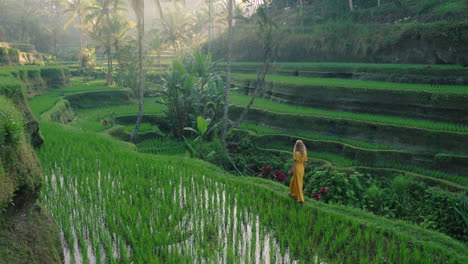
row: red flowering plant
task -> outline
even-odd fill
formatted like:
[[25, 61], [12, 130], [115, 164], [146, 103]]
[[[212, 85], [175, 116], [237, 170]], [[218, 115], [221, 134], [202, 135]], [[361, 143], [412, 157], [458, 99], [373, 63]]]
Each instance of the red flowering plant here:
[[320, 194], [318, 193], [314, 193], [313, 195], [314, 199], [319, 200], [320, 198]]
[[286, 175], [282, 172], [278, 170], [275, 170], [276, 179], [280, 182], [282, 182], [286, 179]]
[[314, 199], [319, 200], [324, 198], [327, 194], [329, 190], [325, 187], [321, 187], [319, 191], [319, 193], [313, 193], [313, 195]]
[[321, 187], [320, 192], [321, 193], [324, 195], [328, 192], [328, 189], [325, 187]]
[[269, 165], [265, 164], [262, 165], [262, 170], [260, 174], [258, 175], [264, 178], [266, 178], [271, 174], [269, 173], [273, 170], [272, 169]]

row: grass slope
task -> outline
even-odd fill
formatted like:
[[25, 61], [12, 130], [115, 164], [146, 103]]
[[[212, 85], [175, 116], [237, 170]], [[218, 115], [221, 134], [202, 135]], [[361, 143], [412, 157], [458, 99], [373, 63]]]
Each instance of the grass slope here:
[[[440, 131], [446, 131], [460, 133], [468, 133], [468, 126], [460, 124], [455, 124], [407, 118], [401, 117], [377, 115], [335, 111], [319, 109], [307, 107], [284, 104], [274, 102], [261, 98], [256, 98], [256, 99], [252, 107], [255, 108], [262, 109], [274, 112], [303, 115], [308, 115], [328, 118], [333, 119], [343, 119], [374, 123], [396, 125], [396, 126], [407, 127]], [[244, 107], [248, 104], [251, 96], [246, 96], [236, 92], [232, 92], [230, 96], [232, 104], [239, 106]]]
[[[321, 86], [340, 87], [369, 89], [405, 91], [420, 91], [435, 93], [445, 93], [468, 94], [468, 85], [439, 85], [417, 84], [409, 84], [399, 83], [356, 80], [333, 78], [315, 78], [291, 76], [267, 75], [266, 80], [274, 83], [278, 83], [296, 85], [308, 85], [312, 90], [314, 86]], [[256, 74], [234, 74], [233, 78], [245, 79], [255, 81], [257, 77]]]
[[[71, 226], [77, 226], [77, 238], [70, 238], [70, 242], [86, 240], [85, 229], [89, 227], [92, 231], [96, 222], [93, 216], [89, 217], [82, 214], [95, 211], [93, 206], [99, 206], [99, 210], [103, 215], [99, 219], [111, 230], [107, 232], [115, 232], [121, 246], [126, 242], [132, 250], [128, 261], [148, 260], [148, 254], [158, 261], [164, 260], [169, 262], [186, 259], [184, 255], [169, 255], [163, 250], [154, 250], [154, 243], [170, 243], [145, 232], [140, 223], [158, 221], [158, 217], [151, 219], [150, 211], [142, 210], [153, 203], [145, 193], [152, 197], [152, 187], [147, 182], [166, 180], [178, 182], [178, 178], [192, 176], [196, 183], [205, 177], [226, 186], [226, 191], [238, 195], [238, 208], [248, 208], [248, 212], [258, 215], [263, 229], [276, 231], [276, 236], [282, 249], [288, 248], [292, 258], [311, 262], [311, 252], [318, 254], [319, 258], [331, 263], [356, 262], [372, 263], [384, 258], [392, 262], [415, 262], [438, 263], [442, 262], [462, 263], [467, 260], [465, 245], [438, 233], [429, 231], [400, 221], [392, 221], [361, 211], [339, 206], [331, 206], [308, 199], [302, 207], [287, 197], [288, 190], [285, 186], [256, 178], [242, 177], [234, 177], [207, 163], [192, 159], [172, 157], [142, 155], [131, 151], [123, 145], [107, 137], [50, 124], [42, 123], [43, 131], [46, 142], [38, 152], [48, 179], [42, 199], [60, 223], [66, 234], [71, 237]], [[78, 182], [78, 192], [86, 199], [69, 201], [66, 193], [51, 197], [53, 185], [49, 171], [60, 169], [66, 178], [73, 174]], [[98, 182], [98, 170], [109, 172], [109, 176], [99, 178], [103, 196], [93, 194], [97, 187], [90, 188], [86, 182]], [[94, 232], [88, 240], [105, 243], [106, 230], [99, 230], [96, 237]], [[112, 197], [112, 189], [119, 190], [123, 187], [114, 187], [113, 177], [117, 177], [120, 186], [124, 186], [125, 192], [119, 192], [118, 199]], [[164, 218], [164, 203], [159, 202], [161, 209], [154, 208], [159, 216]], [[77, 211], [72, 219], [78, 223], [71, 222], [68, 211], [75, 207]], [[177, 185], [162, 185], [170, 193], [177, 189]], [[207, 242], [206, 237], [202, 237], [199, 246]], [[232, 250], [234, 257], [238, 257], [235, 245]], [[70, 180], [65, 178], [65, 184], [71, 184]], [[196, 193], [186, 193], [190, 197]], [[291, 223], [295, 223], [295, 228], [291, 228]], [[205, 222], [209, 228], [211, 223]], [[215, 254], [216, 250], [208, 252]], [[119, 206], [114, 205], [118, 200]], [[134, 193], [138, 190], [143, 193]]]

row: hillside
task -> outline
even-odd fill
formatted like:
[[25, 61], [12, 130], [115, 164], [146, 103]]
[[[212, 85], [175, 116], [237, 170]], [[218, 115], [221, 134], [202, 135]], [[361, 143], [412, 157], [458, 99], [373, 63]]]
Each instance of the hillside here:
[[[58, 227], [47, 211], [37, 202], [43, 182], [43, 177], [40, 163], [32, 147], [38, 147], [42, 145], [43, 139], [39, 132], [39, 125], [31, 111], [27, 102], [27, 94], [34, 95], [39, 91], [43, 92], [47, 89], [54, 86], [46, 84], [50, 82], [62, 88], [66, 86], [69, 76], [65, 75], [63, 68], [13, 68], [2, 67], [0, 71], [0, 205], [0, 262], [5, 263], [53, 263], [62, 263], [63, 256], [58, 235]], [[62, 80], [54, 77], [61, 76]]]
[[[384, 1], [377, 7], [377, 1], [354, 1], [356, 8], [351, 12], [346, 1], [330, 1], [312, 0], [305, 2], [304, 7], [296, 6], [296, 2], [273, 1], [269, 10], [269, 14], [278, 27], [274, 39], [276, 48], [274, 57], [275, 61], [344, 62], [455, 64], [467, 65], [468, 51], [466, 44], [468, 40], [468, 23], [466, 16], [468, 5], [466, 1], [454, 0], [447, 1], [425, 0]], [[247, 19], [239, 19], [234, 29], [233, 56], [234, 61], [262, 61], [261, 41], [258, 37], [255, 16]], [[226, 36], [222, 37], [214, 41], [213, 50], [215, 57], [223, 60]]]

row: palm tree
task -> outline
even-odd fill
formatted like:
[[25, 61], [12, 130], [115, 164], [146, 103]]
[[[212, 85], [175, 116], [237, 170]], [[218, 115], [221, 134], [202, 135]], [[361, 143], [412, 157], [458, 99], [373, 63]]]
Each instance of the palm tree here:
[[163, 27], [165, 23], [165, 19], [163, 11], [160, 0], [154, 0], [155, 3], [159, 12], [160, 18], [163, 24]]
[[145, 85], [143, 69], [143, 48], [144, 26], [144, 0], [131, 0], [131, 6], [135, 13], [137, 18], [138, 40], [138, 46], [139, 68], [139, 110], [135, 127], [130, 135], [130, 139], [133, 141], [137, 134], [141, 124], [143, 112], [143, 101]]
[[127, 10], [123, 6], [123, 2], [119, 0], [96, 0], [92, 5], [87, 8], [89, 14], [86, 18], [87, 22], [91, 24], [91, 28], [88, 28], [88, 32], [91, 31], [95, 36], [92, 38], [96, 40], [96, 34], [100, 40], [99, 42], [104, 46], [107, 57], [108, 63], [106, 78], [106, 85], [113, 85], [112, 74], [113, 65], [112, 54], [112, 39], [111, 26], [114, 19], [119, 19], [120, 13]]
[[227, 74], [226, 81], [226, 85], [224, 95], [225, 100], [224, 104], [223, 125], [221, 139], [225, 148], [226, 146], [226, 141], [227, 129], [229, 117], [229, 94], [231, 82], [231, 72], [232, 50], [232, 22], [233, 18], [232, 13], [233, 0], [228, 0], [228, 44], [227, 57], [226, 76]]
[[[78, 21], [79, 25], [83, 25], [84, 18], [87, 12], [87, 7], [89, 6], [89, 2], [86, 0], [72, 0], [71, 2], [69, 1], [62, 1], [61, 3], [65, 8], [63, 12], [66, 13], [70, 13], [71, 15], [67, 20], [64, 25], [65, 30], [66, 29], [74, 19], [78, 17]], [[83, 34], [81, 26], [80, 28], [80, 41], [79, 64], [79, 72], [81, 73], [83, 65], [82, 59], [83, 41]]]
[[163, 34], [166, 41], [171, 44], [177, 58], [183, 56], [183, 51], [187, 48], [187, 44], [192, 37], [193, 32], [192, 29], [192, 17], [181, 7], [177, 5], [167, 13], [165, 17], [164, 25], [162, 34]]
[[263, 69], [257, 73], [257, 77], [254, 91], [248, 104], [244, 109], [234, 126], [239, 127], [243, 119], [246, 115], [250, 108], [253, 104], [258, 93], [263, 90], [266, 75], [269, 69], [270, 64], [273, 53], [274, 46], [275, 40], [273, 39], [274, 35], [274, 31], [277, 27], [272, 18], [267, 12], [267, 8], [265, 6], [261, 6], [256, 10], [258, 29], [258, 33], [261, 37], [263, 41], [264, 61], [263, 65]]
[[127, 20], [126, 17], [120, 16], [114, 16], [111, 21], [109, 26], [109, 30], [111, 41], [116, 53], [118, 53], [119, 49], [122, 44], [122, 42], [126, 42], [132, 40], [134, 36], [129, 36], [128, 34], [130, 30], [136, 26], [136, 24], [132, 21]]

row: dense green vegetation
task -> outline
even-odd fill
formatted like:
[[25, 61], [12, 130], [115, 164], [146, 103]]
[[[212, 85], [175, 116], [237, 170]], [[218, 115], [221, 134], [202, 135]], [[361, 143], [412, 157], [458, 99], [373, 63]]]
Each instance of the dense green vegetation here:
[[[417, 228], [398, 222], [385, 222], [388, 227], [381, 229], [383, 221], [363, 212], [356, 212], [340, 207], [325, 205], [318, 206], [315, 201], [310, 201], [303, 207], [299, 207], [283, 195], [277, 194], [278, 189], [285, 193], [284, 187], [264, 181], [227, 177], [219, 170], [192, 160], [146, 156], [129, 151], [126, 147], [107, 138], [43, 123], [43, 132], [47, 142], [39, 152], [48, 180], [45, 187], [43, 199], [58, 220], [69, 245], [77, 243], [81, 249], [91, 245], [91, 251], [81, 250], [81, 256], [86, 257], [91, 254], [96, 257], [117, 255], [124, 261], [135, 259], [150, 261], [202, 260], [249, 258], [255, 258], [254, 246], [258, 240], [262, 252], [266, 250], [269, 254], [260, 258], [279, 259], [285, 257], [295, 259], [310, 259], [310, 249], [320, 258], [333, 259], [337, 262], [363, 260], [372, 262], [383, 257], [390, 259], [434, 262], [430, 254], [436, 254], [438, 260], [446, 256], [456, 262], [463, 247], [443, 239], [439, 235]], [[252, 234], [259, 232], [250, 239], [230, 228], [224, 229], [227, 220], [228, 227], [235, 222], [247, 221], [247, 226], [238, 226], [239, 230], [253, 228]], [[232, 241], [228, 239], [224, 247], [227, 252], [217, 248], [213, 242], [223, 239], [237, 233], [237, 238]], [[288, 222], [283, 220], [288, 216], [304, 222], [292, 231]], [[168, 250], [169, 246], [175, 243], [186, 249], [185, 253]], [[261, 225], [248, 227], [249, 219], [257, 219]], [[415, 231], [420, 242], [406, 237]], [[280, 206], [271, 207], [271, 200], [281, 200]], [[253, 242], [246, 244], [246, 256], [240, 253], [248, 240]], [[272, 230], [276, 230], [274, 237], [266, 238]], [[399, 234], [392, 226], [406, 230]], [[368, 248], [369, 241], [374, 241], [375, 248]], [[320, 235], [322, 227], [325, 231], [326, 240]], [[351, 254], [340, 247], [352, 249], [355, 253]], [[357, 223], [365, 219], [366, 224], [361, 226]], [[173, 190], [173, 184], [179, 186], [178, 191]], [[180, 221], [195, 225], [180, 225]], [[163, 203], [153, 204], [154, 198]], [[436, 236], [439, 244], [432, 244]], [[237, 209], [234, 209], [234, 198], [237, 202]], [[220, 209], [225, 215], [216, 213]], [[267, 224], [273, 229], [262, 227]], [[398, 251], [399, 247], [404, 248], [403, 252]], [[118, 219], [128, 219], [125, 223]], [[167, 223], [158, 219], [168, 219]], [[411, 249], [405, 245], [412, 243]], [[117, 157], [119, 164], [113, 162]], [[102, 243], [103, 247], [96, 246]]]
[[[392, 116], [386, 116], [366, 114], [347, 112], [333, 111], [321, 109], [317, 109], [294, 105], [290, 105], [273, 102], [258, 97], [252, 107], [277, 112], [304, 115], [309, 115], [330, 118], [343, 119], [347, 119], [366, 122], [370, 122], [380, 124], [387, 124], [432, 130], [441, 131], [445, 131], [465, 133], [468, 132], [468, 126], [460, 124], [454, 124], [439, 122], [429, 121], [418, 119], [414, 119]], [[233, 92], [231, 96], [233, 104], [241, 106], [247, 105], [250, 98], [239, 93]]]
[[[346, 1], [338, 1], [310, 0], [297, 7], [293, 1], [274, 1], [271, 13], [279, 27], [276, 32], [275, 39], [277, 50], [275, 56], [279, 62], [346, 62], [397, 63], [466, 64], [466, 51], [463, 47], [468, 37], [466, 33], [467, 24], [466, 17], [461, 14], [466, 13], [468, 8], [465, 2], [460, 0], [442, 1], [416, 0], [386, 1], [377, 6], [378, 1], [353, 1], [355, 6], [351, 9]], [[261, 53], [256, 51], [261, 48], [259, 38], [252, 21], [242, 20], [236, 26], [233, 44], [234, 61], [261, 61]], [[225, 45], [220, 37], [212, 46], [216, 58], [226, 58]], [[285, 11], [284, 7], [293, 7]], [[439, 41], [433, 42], [434, 38]]]
[[[439, 85], [437, 86], [425, 84], [407, 84], [391, 83], [371, 81], [351, 80], [345, 79], [323, 78], [317, 78], [295, 77], [287, 76], [269, 75], [266, 79], [268, 82], [277, 83], [290, 86], [297, 85], [306, 85], [312, 89], [316, 86], [346, 87], [355, 88], [389, 90], [406, 91], [423, 91], [437, 94], [440, 93], [449, 93], [468, 94], [468, 85], [462, 85], [457, 86], [449, 85]], [[254, 81], [256, 77], [254, 74], [237, 74], [233, 77], [240, 81], [249, 80]]]
[[320, 140], [340, 142], [354, 146], [362, 148], [371, 149], [381, 149], [383, 150], [388, 149], [392, 149], [392, 147], [384, 145], [372, 144], [360, 141], [351, 140], [339, 137], [333, 137], [316, 134], [307, 133], [299, 132], [301, 131], [283, 130], [284, 131], [263, 126], [256, 125], [255, 123], [244, 122], [240, 125], [242, 129], [253, 131], [258, 134], [275, 134], [279, 135], [282, 134], [286, 134], [294, 136], [303, 137], [316, 140]]
[[[369, 0], [245, 1], [241, 3], [206, 1], [194, 4], [154, 1], [154, 9], [144, 1], [98, 0], [83, 1], [0, 0], [0, 67], [0, 88], [0, 262], [13, 263], [329, 263], [467, 263], [468, 221], [468, 80], [468, 58], [467, 0], [411, 0], [383, 1]], [[303, 177], [294, 169], [293, 153], [299, 139], [306, 145], [308, 158]], [[293, 182], [303, 186], [305, 203], [298, 203], [287, 195]]]

